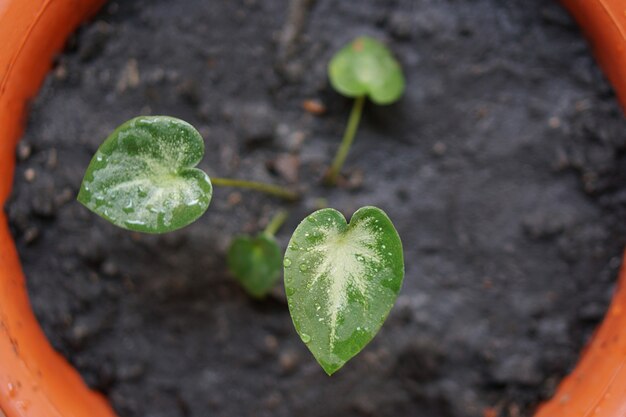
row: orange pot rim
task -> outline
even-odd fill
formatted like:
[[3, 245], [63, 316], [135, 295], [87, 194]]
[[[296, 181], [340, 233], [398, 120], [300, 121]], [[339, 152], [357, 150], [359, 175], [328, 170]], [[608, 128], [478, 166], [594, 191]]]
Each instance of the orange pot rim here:
[[[0, 416], [13, 417], [115, 417], [111, 407], [101, 396], [89, 390], [76, 371], [53, 350], [40, 328], [30, 307], [18, 255], [11, 237], [5, 213], [0, 210]], [[0, 206], [6, 200], [12, 184], [15, 146], [22, 132], [26, 102], [35, 95], [52, 62], [53, 57], [73, 30], [101, 6], [105, 0], [0, 0], [0, 72]], [[620, 273], [618, 287], [608, 312], [574, 371], [561, 384], [553, 399], [539, 407], [535, 417], [626, 417], [626, 279], [626, 267]], [[626, 109], [626, 5], [623, 0], [562, 0], [590, 39], [594, 53], [615, 89], [622, 106]]]

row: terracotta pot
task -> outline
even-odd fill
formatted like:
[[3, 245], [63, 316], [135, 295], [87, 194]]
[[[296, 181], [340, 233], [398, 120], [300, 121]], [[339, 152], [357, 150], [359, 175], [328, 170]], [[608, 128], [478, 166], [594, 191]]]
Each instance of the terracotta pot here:
[[[104, 399], [89, 390], [74, 369], [51, 348], [31, 311], [17, 254], [8, 229], [6, 216], [0, 210], [0, 416], [13, 417], [113, 417], [114, 413]], [[53, 56], [62, 46], [64, 41], [80, 22], [98, 9], [104, 0], [0, 0], [0, 121], [0, 207], [4, 204], [12, 183], [15, 145], [22, 131], [26, 101], [35, 95], [50, 65]], [[539, 408], [536, 417], [625, 417], [626, 411], [626, 268], [619, 277], [620, 285], [606, 317], [573, 373], [563, 381], [553, 399]], [[620, 97], [622, 105], [626, 108], [626, 5], [623, 0], [563, 0], [591, 39], [597, 57]]]
[[[34, 317], [30, 307], [19, 260], [9, 232], [5, 214], [0, 209], [0, 409], [8, 417], [26, 416], [41, 417], [113, 417], [114, 413], [104, 399], [89, 390], [76, 372], [50, 346]], [[53, 56], [63, 45], [65, 40], [81, 21], [100, 6], [101, 0], [0, 0], [0, 208], [4, 203], [12, 184], [15, 144], [22, 131], [26, 101], [34, 95], [49, 68]]]

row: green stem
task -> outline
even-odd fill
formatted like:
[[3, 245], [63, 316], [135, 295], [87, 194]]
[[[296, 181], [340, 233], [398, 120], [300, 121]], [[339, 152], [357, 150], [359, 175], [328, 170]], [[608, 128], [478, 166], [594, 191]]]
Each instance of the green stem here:
[[327, 175], [326, 180], [329, 185], [334, 185], [345, 161], [355, 137], [361, 116], [365, 101], [366, 96], [362, 96], [355, 99], [348, 121], [348, 123], [340, 146]]
[[215, 177], [211, 177], [211, 183], [216, 186], [231, 187], [250, 189], [272, 195], [285, 199], [293, 201], [298, 200], [300, 195], [283, 187], [275, 185], [253, 181]]
[[286, 220], [288, 216], [288, 212], [286, 210], [282, 210], [275, 214], [274, 216], [268, 224], [265, 229], [263, 233], [270, 236], [274, 236]]

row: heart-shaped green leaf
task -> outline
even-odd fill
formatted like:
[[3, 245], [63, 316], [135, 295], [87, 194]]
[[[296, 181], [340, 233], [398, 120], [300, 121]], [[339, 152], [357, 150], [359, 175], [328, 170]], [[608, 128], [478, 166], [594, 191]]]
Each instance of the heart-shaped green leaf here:
[[102, 144], [92, 159], [84, 177], [77, 200], [94, 212], [118, 226], [131, 230], [150, 233], [163, 233], [181, 228], [191, 223], [207, 210], [212, 194], [212, 185], [207, 174], [196, 168], [204, 153], [204, 143], [202, 137], [194, 127], [179, 119], [163, 116], [136, 117], [118, 127]]
[[296, 330], [322, 367], [330, 376], [360, 351], [378, 332], [394, 303], [400, 290], [404, 275], [404, 261], [401, 241], [391, 221], [383, 211], [374, 207], [363, 207], [354, 214], [349, 225], [340, 212], [333, 209], [323, 209], [315, 212], [302, 221], [292, 236], [284, 258], [284, 279], [289, 308]]
[[349, 97], [360, 97], [366, 95], [376, 104], [390, 104], [398, 100], [404, 91], [405, 87], [405, 79], [400, 65], [386, 46], [377, 40], [370, 37], [363, 36], [356, 39], [336, 53], [329, 63], [328, 72], [332, 86], [340, 93]]
[[244, 236], [237, 237], [230, 246], [227, 259], [229, 268], [233, 275], [250, 295], [256, 298], [262, 298], [274, 287], [280, 276], [282, 265], [282, 253], [279, 246], [274, 238], [267, 234], [263, 233], [256, 237]]

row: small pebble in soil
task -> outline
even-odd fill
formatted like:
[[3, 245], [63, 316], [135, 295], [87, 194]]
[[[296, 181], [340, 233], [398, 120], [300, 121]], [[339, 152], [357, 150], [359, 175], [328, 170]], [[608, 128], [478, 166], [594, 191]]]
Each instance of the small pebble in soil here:
[[24, 179], [28, 182], [32, 182], [35, 180], [36, 176], [36, 172], [33, 168], [29, 168], [24, 171]]
[[67, 68], [63, 62], [61, 62], [57, 64], [57, 65], [53, 70], [53, 74], [56, 80], [61, 81], [67, 79], [68, 73], [68, 72]]
[[233, 192], [229, 193], [227, 198], [227, 202], [229, 206], [234, 206], [240, 204], [243, 198], [241, 193], [239, 192]]
[[306, 133], [302, 131], [295, 129], [291, 126], [283, 123], [279, 123], [276, 129], [277, 143], [278, 147], [288, 152], [295, 153], [299, 152], [306, 138]]
[[24, 231], [23, 237], [23, 241], [27, 244], [31, 244], [35, 242], [36, 242], [40, 235], [40, 230], [36, 227], [33, 226], [28, 228]]
[[559, 128], [561, 125], [561, 121], [559, 117], [555, 116], [548, 118], [548, 124], [550, 128], [555, 129]]
[[20, 141], [17, 147], [17, 154], [18, 158], [20, 161], [24, 161], [28, 159], [31, 155], [32, 153], [32, 147], [28, 142], [23, 140], [24, 141]]
[[118, 81], [116, 85], [116, 91], [121, 94], [125, 92], [129, 89], [133, 89], [139, 86], [140, 82], [140, 74], [137, 60], [133, 58], [127, 61], [124, 67], [121, 71]]
[[270, 172], [278, 174], [285, 180], [290, 183], [297, 183], [299, 178], [300, 159], [298, 156], [290, 154], [284, 153], [277, 156], [266, 164]]
[[442, 156], [446, 153], [447, 149], [447, 146], [444, 142], [438, 141], [433, 144], [432, 149], [434, 155], [438, 156]]
[[101, 269], [103, 274], [112, 277], [118, 274], [119, 270], [115, 263], [110, 260], [108, 260], [104, 262], [103, 261]]
[[302, 106], [305, 111], [312, 114], [317, 116], [322, 115], [327, 111], [326, 107], [320, 100], [314, 99], [310, 99], [303, 101]]
[[264, 345], [266, 350], [269, 354], [273, 355], [277, 352], [279, 345], [278, 339], [275, 336], [271, 335], [267, 335], [264, 339]]
[[290, 374], [296, 371], [296, 370], [299, 365], [299, 357], [298, 353], [292, 350], [286, 350], [280, 353], [279, 362], [283, 374]]

